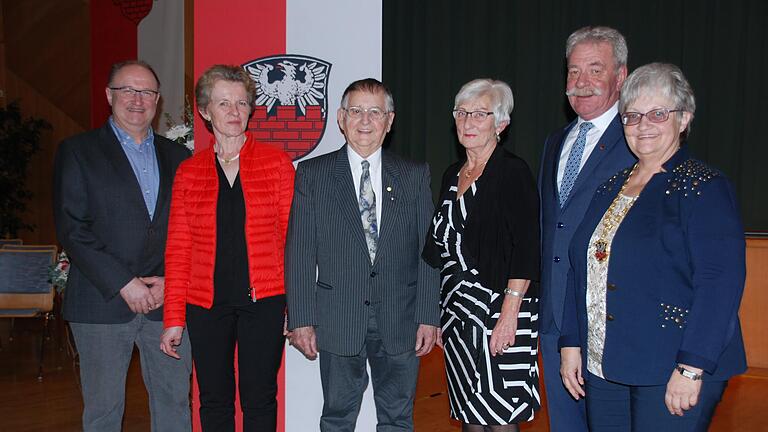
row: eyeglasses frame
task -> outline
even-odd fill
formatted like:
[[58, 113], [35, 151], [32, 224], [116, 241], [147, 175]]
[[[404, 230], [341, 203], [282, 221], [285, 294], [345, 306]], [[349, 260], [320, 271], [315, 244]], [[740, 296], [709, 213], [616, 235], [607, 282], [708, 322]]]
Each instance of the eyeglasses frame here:
[[[384, 120], [392, 111], [388, 111], [381, 108], [377, 107], [364, 108], [356, 106], [350, 106], [352, 107], [341, 108], [350, 118], [355, 119], [361, 119], [367, 114], [371, 120], [378, 121]], [[377, 118], [371, 114], [371, 110], [375, 110], [373, 109], [381, 111], [381, 118]], [[351, 114], [349, 110], [353, 108], [359, 109], [361, 111], [358, 116]]]
[[[109, 90], [119, 92], [124, 92], [128, 91], [132, 93], [125, 97], [136, 97], [136, 95], [143, 99], [147, 98], [149, 99], [158, 97], [160, 93], [158, 91], [147, 89], [136, 89], [130, 86], [123, 86], [119, 87], [108, 87]], [[149, 95], [145, 94], [149, 92]]]
[[[625, 112], [620, 115], [620, 119], [623, 126], [633, 126], [641, 123], [643, 117], [645, 117], [649, 122], [654, 123], [663, 123], [669, 120], [669, 114], [675, 112], [684, 112], [684, 109], [678, 109], [656, 108], [658, 109], [653, 109], [645, 113], [633, 112]], [[664, 119], [657, 121], [652, 119], [648, 114], [652, 113], [658, 111], [663, 111], [667, 113]], [[637, 122], [633, 123], [627, 123], [625, 117], [625, 116], [629, 114], [635, 114], [639, 115]]]
[[[494, 112], [483, 111], [479, 110], [473, 111], [468, 111], [461, 109], [454, 109], [452, 112], [454, 119], [459, 120], [465, 120], [470, 119], [483, 121], [490, 116], [495, 115]], [[483, 118], [476, 117], [477, 114], [484, 114]]]

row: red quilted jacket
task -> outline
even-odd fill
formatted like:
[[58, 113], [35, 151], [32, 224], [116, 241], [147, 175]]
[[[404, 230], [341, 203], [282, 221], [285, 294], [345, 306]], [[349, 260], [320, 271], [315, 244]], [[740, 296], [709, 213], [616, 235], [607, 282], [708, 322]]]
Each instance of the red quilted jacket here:
[[[165, 278], [164, 327], [185, 326], [186, 303], [211, 308], [213, 301], [213, 280], [216, 249], [216, 209], [219, 185], [215, 162], [215, 154], [212, 146], [199, 152], [179, 166], [174, 180], [165, 257]], [[255, 288], [257, 299], [284, 293], [284, 248], [289, 214], [293, 192], [294, 168], [288, 155], [277, 148], [258, 142], [249, 133], [240, 154], [240, 176], [246, 208], [245, 230], [251, 288]]]

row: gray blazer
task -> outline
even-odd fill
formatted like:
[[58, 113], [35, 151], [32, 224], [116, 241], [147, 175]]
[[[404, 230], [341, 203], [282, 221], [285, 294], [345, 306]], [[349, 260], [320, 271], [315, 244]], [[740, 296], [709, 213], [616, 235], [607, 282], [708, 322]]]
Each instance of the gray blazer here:
[[[135, 276], [164, 276], [164, 257], [172, 182], [178, 165], [190, 154], [184, 147], [155, 134], [155, 146], [160, 176], [160, 182], [154, 218], [150, 220], [140, 188], [129, 161], [108, 123], [101, 127], [64, 140], [58, 147], [55, 160], [53, 197], [55, 222], [58, 240], [71, 258], [71, 266], [63, 301], [63, 317], [68, 321], [84, 323], [114, 324], [128, 322], [135, 316], [118, 292]], [[162, 320], [162, 307], [146, 315], [150, 320]]]
[[382, 197], [376, 201], [382, 204], [382, 225], [375, 261], [371, 265], [359, 212], [358, 202], [345, 145], [340, 150], [302, 162], [298, 165], [286, 244], [286, 289], [290, 329], [315, 325], [319, 349], [339, 355], [357, 355], [364, 345], [369, 316], [373, 307], [384, 346], [388, 354], [395, 355], [414, 349], [418, 324], [439, 325], [439, 273], [427, 265], [420, 257], [434, 207], [431, 196], [428, 165], [407, 161], [385, 150], [382, 154]]

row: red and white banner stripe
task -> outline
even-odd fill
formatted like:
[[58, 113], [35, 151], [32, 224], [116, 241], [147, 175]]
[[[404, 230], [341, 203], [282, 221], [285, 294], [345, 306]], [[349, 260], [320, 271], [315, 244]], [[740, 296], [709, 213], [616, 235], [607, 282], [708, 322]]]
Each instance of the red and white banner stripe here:
[[[212, 64], [244, 64], [261, 58], [285, 54], [318, 58], [333, 65], [327, 78], [326, 111], [324, 115], [327, 122], [321, 141], [305, 158], [312, 157], [338, 149], [345, 142], [336, 123], [336, 111], [340, 104], [342, 93], [348, 84], [355, 80], [367, 77], [381, 78], [381, 64], [382, 6], [380, 0], [336, 0], [319, 2], [315, 0], [278, 0], [262, 1], [240, 0], [197, 0], [194, 4], [194, 72], [196, 80]], [[302, 432], [319, 430], [319, 420], [322, 407], [322, 394], [317, 361], [311, 363], [293, 348], [287, 346], [283, 369], [280, 376], [279, 414], [279, 430]], [[371, 389], [366, 394], [358, 422], [358, 430], [375, 430], [376, 419]], [[195, 126], [195, 143], [198, 148], [209, 145], [210, 136], [198, 117]]]

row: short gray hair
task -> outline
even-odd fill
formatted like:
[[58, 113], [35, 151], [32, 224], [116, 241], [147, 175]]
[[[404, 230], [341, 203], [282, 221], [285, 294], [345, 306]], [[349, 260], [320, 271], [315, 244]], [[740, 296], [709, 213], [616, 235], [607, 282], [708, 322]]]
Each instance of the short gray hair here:
[[641, 97], [657, 94], [669, 99], [672, 104], [672, 109], [678, 109], [691, 113], [691, 119], [684, 133], [684, 138], [689, 133], [696, 106], [694, 93], [692, 88], [680, 69], [676, 65], [656, 62], [639, 67], [628, 76], [623, 85], [619, 102], [619, 112], [624, 113], [627, 107]]
[[502, 81], [484, 78], [485, 79], [475, 79], [463, 85], [455, 97], [454, 108], [455, 109], [464, 102], [477, 99], [484, 96], [489, 96], [491, 100], [495, 121], [495, 127], [501, 123], [510, 120], [510, 115], [514, 106], [514, 100], [513, 93], [508, 84]]
[[394, 100], [391, 91], [379, 80], [372, 78], [366, 78], [352, 82], [343, 93], [342, 99], [340, 104], [342, 109], [347, 109], [350, 95], [353, 92], [363, 92], [372, 94], [383, 93], [385, 97], [385, 110], [388, 112], [395, 112]]
[[618, 31], [612, 28], [604, 26], [587, 26], [574, 31], [568, 38], [566, 44], [566, 59], [569, 58], [576, 45], [583, 43], [609, 43], [612, 47], [613, 54], [617, 69], [627, 65], [628, 53], [628, 48], [624, 36]]

